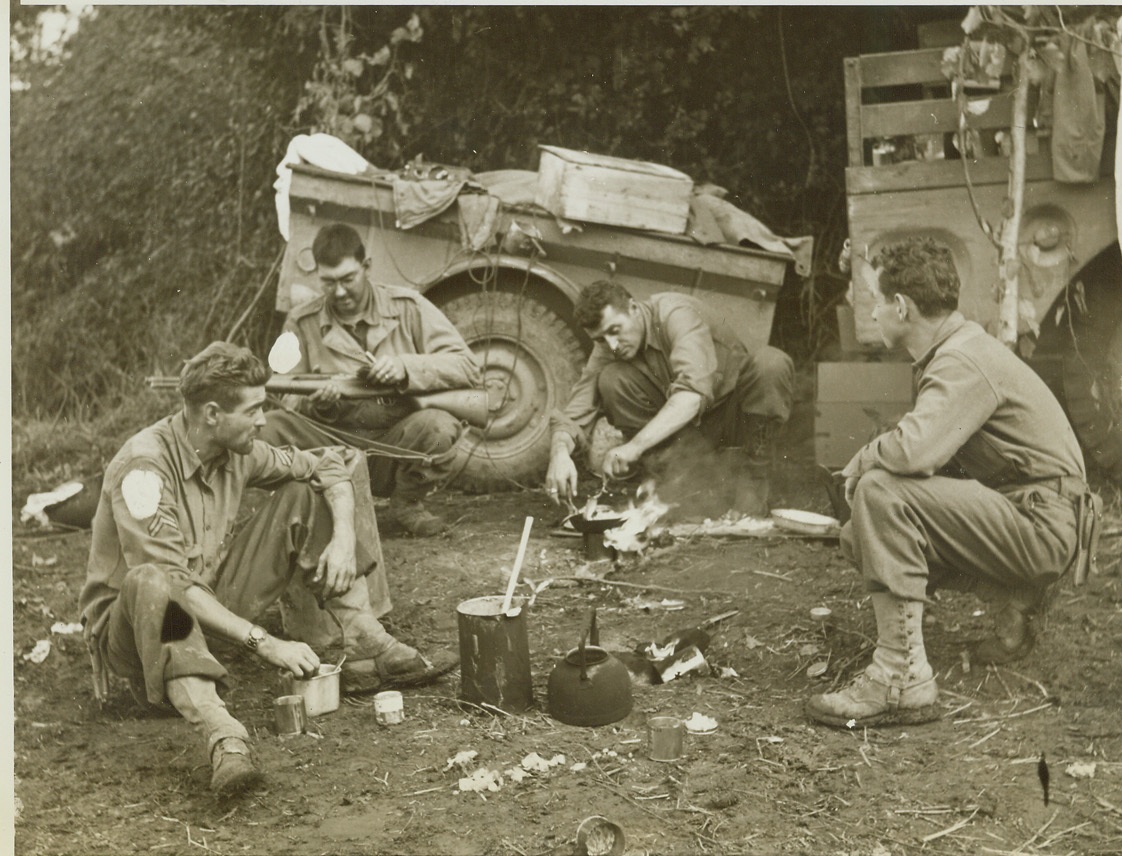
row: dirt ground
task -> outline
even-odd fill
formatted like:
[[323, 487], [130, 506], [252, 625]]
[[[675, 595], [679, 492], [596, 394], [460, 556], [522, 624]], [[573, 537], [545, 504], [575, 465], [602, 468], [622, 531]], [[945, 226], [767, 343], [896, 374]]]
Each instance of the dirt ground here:
[[[1061, 591], [1038, 651], [1012, 668], [965, 670], [962, 652], [987, 626], [986, 605], [966, 594], [945, 593], [928, 613], [927, 648], [942, 689], [943, 720], [919, 727], [848, 732], [810, 725], [802, 710], [806, 696], [843, 682], [866, 663], [875, 630], [871, 607], [858, 578], [827, 539], [685, 539], [614, 566], [587, 564], [580, 540], [553, 534], [559, 515], [538, 491], [486, 496], [442, 493], [431, 504], [455, 526], [443, 537], [421, 541], [385, 531], [395, 633], [425, 648], [457, 646], [456, 605], [467, 598], [501, 593], [527, 514], [536, 518], [523, 574], [541, 589], [527, 614], [536, 706], [513, 716], [460, 708], [457, 671], [429, 687], [405, 690], [405, 722], [379, 727], [368, 697], [313, 721], [314, 734], [279, 739], [273, 731], [272, 703], [279, 685], [275, 671], [231, 646], [215, 647], [237, 680], [226, 701], [252, 732], [265, 780], [260, 790], [225, 803], [208, 792], [209, 769], [199, 739], [182, 720], [141, 711], [121, 686], [105, 710], [95, 704], [82, 637], [50, 632], [55, 622], [74, 622], [89, 534], [16, 538], [14, 549], [15, 768], [21, 811], [16, 828], [17, 853], [498, 854], [524, 856], [579, 853], [575, 835], [582, 818], [603, 814], [625, 830], [627, 854], [821, 853], [878, 856], [890, 854], [1122, 853], [1122, 538], [1104, 541], [1104, 571], [1082, 588]], [[548, 676], [558, 658], [577, 642], [595, 605], [604, 647], [621, 652], [735, 609], [713, 632], [709, 662], [736, 671], [633, 687], [634, 711], [618, 724], [588, 729], [559, 724], [546, 714]], [[652, 714], [691, 715], [695, 710], [718, 721], [716, 733], [690, 737], [679, 763], [648, 760], [646, 722]], [[826, 512], [806, 457], [793, 456], [777, 473], [775, 504]], [[496, 791], [461, 792], [458, 780], [480, 767], [499, 772], [504, 782]], [[532, 753], [565, 762], [518, 780], [508, 772]], [[1037, 770], [1042, 753], [1051, 771], [1050, 801], [1045, 801]], [[53, 644], [40, 664], [24, 658], [42, 638]], [[810, 617], [811, 607], [833, 610], [824, 626]], [[469, 749], [478, 755], [461, 769], [450, 760]], [[609, 570], [605, 581], [564, 579]], [[279, 631], [279, 615], [270, 612], [263, 623]]]

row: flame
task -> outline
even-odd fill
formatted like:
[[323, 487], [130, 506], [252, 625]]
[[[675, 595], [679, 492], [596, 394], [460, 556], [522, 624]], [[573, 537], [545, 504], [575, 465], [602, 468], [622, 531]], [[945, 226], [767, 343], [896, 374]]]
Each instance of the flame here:
[[604, 538], [604, 544], [621, 552], [640, 552], [646, 545], [648, 533], [652, 526], [668, 512], [671, 507], [660, 500], [656, 492], [654, 480], [649, 480], [640, 485], [636, 493], [636, 497], [620, 515], [623, 519], [621, 525], [606, 532]]

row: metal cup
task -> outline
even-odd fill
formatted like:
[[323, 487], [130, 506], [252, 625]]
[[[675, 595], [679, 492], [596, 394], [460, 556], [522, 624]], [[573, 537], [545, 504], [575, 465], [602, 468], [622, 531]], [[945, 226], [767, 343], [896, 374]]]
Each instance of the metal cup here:
[[648, 719], [648, 756], [651, 760], [661, 762], [672, 762], [680, 759], [684, 751], [686, 729], [683, 720], [674, 716], [653, 716]]
[[274, 711], [277, 734], [281, 736], [301, 734], [306, 730], [307, 722], [307, 717], [304, 699], [301, 695], [286, 695], [277, 698], [274, 703]]

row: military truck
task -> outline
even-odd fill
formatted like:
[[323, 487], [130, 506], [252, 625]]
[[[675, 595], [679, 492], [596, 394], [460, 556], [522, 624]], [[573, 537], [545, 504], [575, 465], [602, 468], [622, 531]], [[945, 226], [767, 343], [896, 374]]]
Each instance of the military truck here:
[[[997, 225], [1007, 196], [1009, 158], [1002, 147], [1012, 120], [1012, 85], [1007, 76], [999, 88], [973, 100], [967, 119], [976, 144], [965, 164], [953, 143], [960, 113], [943, 70], [943, 46], [860, 56], [844, 60], [847, 113], [848, 162], [846, 180], [852, 272], [853, 327], [849, 331], [854, 362], [888, 360], [871, 317], [872, 298], [863, 284], [869, 275], [869, 261], [883, 245], [911, 236], [928, 235], [945, 242], [953, 251], [963, 283], [958, 307], [968, 317], [995, 331], [998, 312], [998, 251], [982, 231], [971, 205], [971, 187], [979, 213]], [[1054, 181], [1048, 135], [1028, 128], [1024, 212], [1020, 230], [1020, 298], [1024, 303], [1018, 350], [1054, 390], [1065, 407], [1089, 458], [1111, 475], [1122, 479], [1122, 274], [1115, 209], [1112, 136], [1109, 132], [1098, 180], [1080, 185]], [[1027, 322], [1035, 316], [1040, 331]]]
[[638, 298], [669, 290], [696, 295], [721, 309], [748, 342], [768, 342], [778, 293], [792, 256], [723, 242], [707, 246], [686, 235], [559, 219], [527, 197], [502, 202], [491, 228], [498, 240], [482, 249], [467, 248], [457, 205], [406, 229], [398, 224], [393, 175], [348, 175], [305, 164], [294, 166], [289, 191], [289, 237], [279, 276], [276, 309], [283, 312], [320, 292], [310, 246], [319, 227], [330, 222], [349, 222], [363, 235], [376, 280], [417, 289], [437, 305], [457, 327], [482, 364], [492, 414], [486, 429], [470, 428], [461, 442], [455, 485], [483, 492], [541, 483], [548, 459], [550, 411], [564, 404], [592, 345], [573, 319], [572, 308], [581, 288], [593, 281], [612, 278]]

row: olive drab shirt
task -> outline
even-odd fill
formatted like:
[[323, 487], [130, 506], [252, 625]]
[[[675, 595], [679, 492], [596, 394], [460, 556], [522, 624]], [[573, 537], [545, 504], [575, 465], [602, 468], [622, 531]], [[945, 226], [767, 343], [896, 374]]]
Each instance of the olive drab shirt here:
[[415, 393], [479, 387], [482, 375], [474, 356], [455, 327], [427, 298], [412, 289], [382, 284], [375, 286], [368, 282], [374, 297], [365, 316], [358, 320], [363, 326], [351, 333], [334, 314], [323, 296], [292, 309], [285, 323], [283, 331], [295, 333], [300, 342], [300, 360], [291, 373], [353, 374], [361, 367], [369, 365], [366, 350], [376, 356], [394, 356], [400, 358], [406, 373], [406, 380], [399, 392]]
[[993, 488], [1065, 476], [1086, 477], [1083, 457], [1074, 433], [1057, 399], [1031, 368], [977, 324], [955, 312], [948, 316], [930, 349], [912, 365], [917, 378], [917, 395], [914, 407], [892, 431], [881, 434], [857, 452], [842, 472], [847, 477], [858, 477], [875, 468], [901, 475], [932, 476], [948, 468]]
[[108, 465], [99, 502], [92, 524], [92, 541], [85, 584], [80, 597], [81, 614], [87, 635], [99, 632], [130, 568], [151, 562], [213, 589], [246, 487], [271, 488], [292, 481], [303, 481], [319, 492], [351, 478], [339, 450], [328, 448], [306, 453], [289, 447], [274, 447], [256, 439], [249, 454], [228, 453], [204, 467], [189, 440], [183, 411], [146, 428], [128, 440]]
[[[748, 350], [728, 325], [722, 321], [699, 299], [677, 293], [659, 293], [637, 303], [644, 331], [643, 344], [639, 352], [630, 362], [651, 379], [668, 399], [675, 391], [686, 390], [699, 394], [703, 400], [698, 419], [716, 404], [720, 403], [735, 389], [742, 370], [749, 360]], [[588, 434], [602, 410], [596, 382], [603, 367], [617, 360], [605, 343], [597, 341], [564, 409], [551, 416], [551, 433], [568, 433], [579, 448], [587, 442]]]

